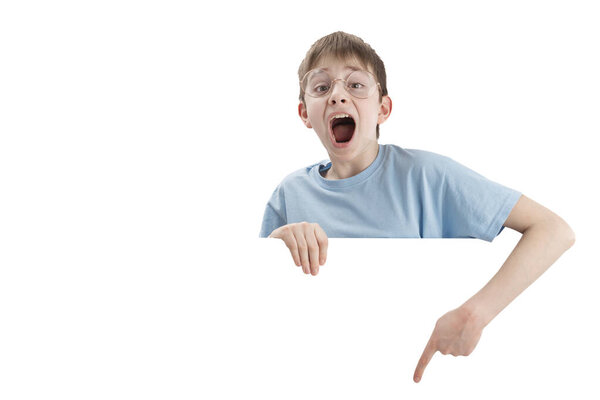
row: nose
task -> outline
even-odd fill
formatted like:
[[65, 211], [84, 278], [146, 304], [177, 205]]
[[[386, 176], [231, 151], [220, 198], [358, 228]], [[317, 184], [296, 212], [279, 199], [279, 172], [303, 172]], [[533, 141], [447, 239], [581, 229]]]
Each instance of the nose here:
[[[329, 104], [333, 105], [338, 102], [343, 103], [347, 102], [348, 93], [345, 88], [345, 83], [342, 79], [337, 79], [331, 82], [331, 86], [332, 84], [329, 100]], [[337, 85], [339, 80], [340, 85]]]

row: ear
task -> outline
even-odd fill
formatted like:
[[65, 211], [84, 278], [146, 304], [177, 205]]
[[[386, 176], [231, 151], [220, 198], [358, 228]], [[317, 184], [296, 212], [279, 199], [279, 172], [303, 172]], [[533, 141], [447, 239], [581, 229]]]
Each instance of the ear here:
[[392, 109], [392, 102], [390, 97], [386, 95], [382, 97], [382, 101], [379, 109], [378, 118], [378, 122], [376, 123], [380, 124], [387, 120], [387, 119], [391, 113]]
[[307, 127], [308, 128], [312, 128], [312, 126], [308, 118], [306, 107], [304, 103], [302, 102], [300, 102], [298, 108], [298, 113], [303, 122]]

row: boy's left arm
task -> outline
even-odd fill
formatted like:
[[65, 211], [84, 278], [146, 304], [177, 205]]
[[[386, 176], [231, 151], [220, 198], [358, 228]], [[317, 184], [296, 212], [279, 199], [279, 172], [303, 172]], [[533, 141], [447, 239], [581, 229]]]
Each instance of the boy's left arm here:
[[443, 354], [461, 355], [468, 356], [474, 349], [480, 338], [483, 328], [513, 300], [530, 285], [556, 261], [575, 241], [575, 234], [564, 220], [545, 207], [522, 195], [513, 208], [504, 225], [522, 233], [522, 237], [497, 273], [483, 288], [458, 308], [447, 313], [439, 319], [419, 361], [413, 377], [414, 382], [419, 382], [428, 363], [438, 349]]

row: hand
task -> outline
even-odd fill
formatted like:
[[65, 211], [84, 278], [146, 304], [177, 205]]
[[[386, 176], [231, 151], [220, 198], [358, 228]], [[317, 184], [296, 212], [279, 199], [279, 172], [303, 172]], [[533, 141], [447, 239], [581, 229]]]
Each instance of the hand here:
[[414, 382], [418, 383], [422, 376], [425, 368], [435, 353], [438, 349], [444, 355], [451, 354], [455, 356], [468, 356], [475, 348], [482, 334], [483, 326], [474, 319], [472, 314], [463, 308], [458, 308], [447, 313], [438, 320], [436, 324], [433, 332], [417, 365], [413, 378]]
[[301, 222], [284, 225], [273, 231], [269, 236], [271, 238], [278, 238], [282, 239], [290, 251], [296, 266], [302, 266], [303, 272], [307, 274], [317, 275], [319, 270], [319, 265], [323, 265], [326, 260], [328, 241], [325, 231], [316, 223]]

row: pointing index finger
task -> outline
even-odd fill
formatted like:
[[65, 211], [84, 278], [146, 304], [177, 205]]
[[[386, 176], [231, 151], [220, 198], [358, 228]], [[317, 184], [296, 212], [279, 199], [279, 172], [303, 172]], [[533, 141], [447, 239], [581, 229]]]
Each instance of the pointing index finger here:
[[423, 372], [437, 350], [436, 346], [435, 346], [431, 337], [425, 348], [419, 361], [414, 374], [413, 378], [414, 382], [418, 383], [423, 375]]

